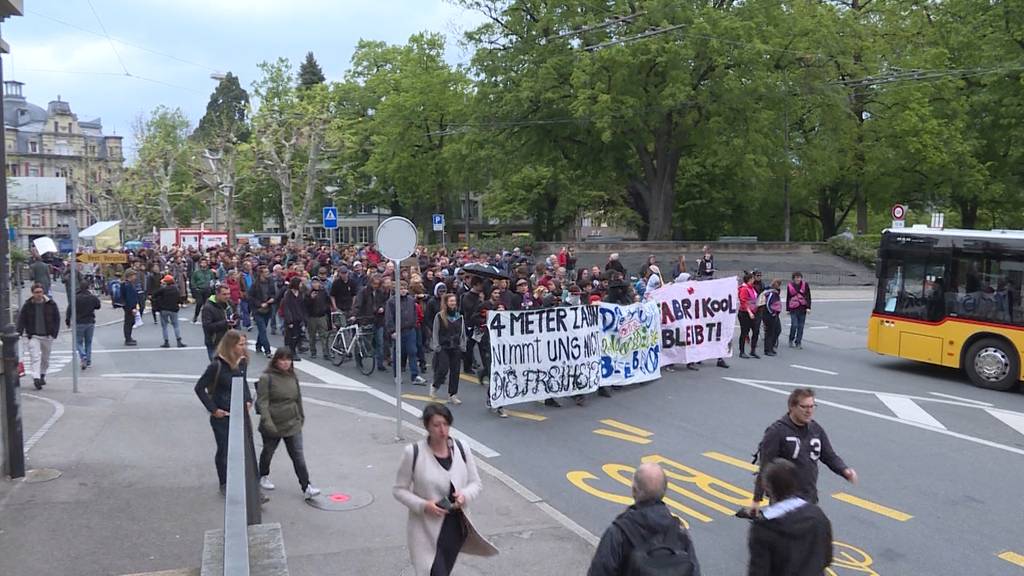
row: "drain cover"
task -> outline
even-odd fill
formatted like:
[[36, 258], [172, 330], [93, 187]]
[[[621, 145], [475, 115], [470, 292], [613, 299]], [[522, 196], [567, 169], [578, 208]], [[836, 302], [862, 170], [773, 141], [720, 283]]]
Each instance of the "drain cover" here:
[[373, 496], [368, 492], [356, 490], [324, 490], [322, 494], [306, 501], [310, 505], [316, 508], [327, 511], [342, 511], [355, 510], [367, 506], [373, 502]]
[[62, 472], [58, 470], [50, 468], [42, 468], [38, 469], [31, 469], [26, 472], [23, 482], [28, 483], [37, 483], [50, 481], [59, 478], [62, 474]]

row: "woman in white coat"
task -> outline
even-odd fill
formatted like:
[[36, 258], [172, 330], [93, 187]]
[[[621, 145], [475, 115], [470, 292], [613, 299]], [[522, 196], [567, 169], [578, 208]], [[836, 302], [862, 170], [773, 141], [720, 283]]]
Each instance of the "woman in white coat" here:
[[449, 430], [453, 417], [449, 409], [441, 404], [431, 403], [425, 407], [422, 418], [429, 437], [406, 447], [393, 490], [394, 497], [408, 508], [407, 538], [410, 556], [416, 574], [420, 576], [449, 576], [459, 552], [489, 557], [498, 553], [497, 549], [477, 532], [469, 517], [467, 506], [481, 493], [482, 486], [472, 453], [462, 443], [449, 437]]

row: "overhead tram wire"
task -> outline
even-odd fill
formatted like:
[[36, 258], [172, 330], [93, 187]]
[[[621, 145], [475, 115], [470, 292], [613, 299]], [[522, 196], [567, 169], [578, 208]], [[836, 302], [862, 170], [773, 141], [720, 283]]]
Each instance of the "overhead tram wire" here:
[[95, 18], [108, 42], [118, 61], [124, 71], [125, 75], [131, 76], [118, 50], [117, 49], [113, 40], [107, 31], [102, 21], [91, 0], [86, 0]]

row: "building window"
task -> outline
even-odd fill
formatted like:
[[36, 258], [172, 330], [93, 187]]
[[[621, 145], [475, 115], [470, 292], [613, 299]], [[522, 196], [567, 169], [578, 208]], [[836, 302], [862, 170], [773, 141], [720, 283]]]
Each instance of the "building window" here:
[[96, 146], [92, 144], [88, 145], [87, 150], [88, 155], [93, 156], [97, 155], [96, 154]]
[[40, 213], [36, 212], [30, 212], [29, 217], [29, 226], [37, 228], [42, 226], [42, 217]]
[[33, 141], [29, 141], [29, 149], [30, 153], [38, 153], [38, 142]]
[[365, 243], [370, 242], [370, 227], [361, 226], [356, 228], [357, 234], [357, 243]]
[[72, 126], [73, 126], [71, 122], [69, 122], [68, 125], [68, 130], [67, 128], [68, 133], [72, 133]]
[[65, 156], [72, 155], [71, 147], [67, 141], [59, 140], [55, 142], [56, 148], [56, 153], [59, 155], [63, 155]]
[[37, 177], [41, 174], [39, 174], [39, 169], [38, 167], [34, 165], [30, 165], [29, 169], [28, 170], [28, 176], [31, 177]]
[[15, 163], [11, 163], [13, 164], [9, 164], [8, 169], [9, 175], [15, 177], [19, 176], [19, 165]]
[[59, 132], [59, 125], [57, 121], [54, 121], [53, 125], [54, 127], [54, 132]]

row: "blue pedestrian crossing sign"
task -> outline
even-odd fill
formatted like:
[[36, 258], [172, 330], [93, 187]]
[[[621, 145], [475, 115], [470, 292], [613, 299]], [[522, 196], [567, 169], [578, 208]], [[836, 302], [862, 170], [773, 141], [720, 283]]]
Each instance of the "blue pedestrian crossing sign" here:
[[445, 219], [444, 214], [432, 214], [432, 227], [433, 231], [443, 231], [445, 226]]
[[338, 226], [338, 219], [337, 208], [332, 206], [323, 207], [323, 228], [328, 229], [336, 229]]

